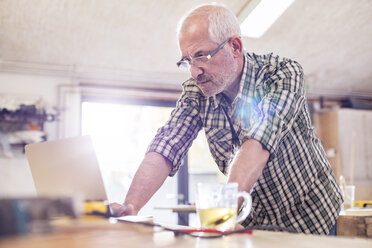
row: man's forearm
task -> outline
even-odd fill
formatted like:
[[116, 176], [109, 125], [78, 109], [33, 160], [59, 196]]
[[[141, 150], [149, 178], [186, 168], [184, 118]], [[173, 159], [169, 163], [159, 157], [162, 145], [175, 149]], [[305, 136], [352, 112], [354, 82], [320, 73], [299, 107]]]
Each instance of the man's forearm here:
[[161, 155], [155, 152], [151, 152], [146, 155], [144, 159], [140, 165], [134, 177], [128, 192], [125, 199], [125, 204], [131, 204], [134, 208], [134, 213], [132, 214], [137, 214], [139, 211], [150, 199], [161, 186], [169, 174], [171, 170], [172, 166], [170, 161]]
[[269, 152], [263, 148], [261, 144], [257, 140], [251, 139], [244, 142], [235, 156], [232, 162], [229, 173], [228, 178], [228, 182], [237, 182], [239, 185], [239, 191], [245, 191], [250, 192], [254, 185], [257, 180], [262, 173], [262, 171], [268, 160], [269, 156]]

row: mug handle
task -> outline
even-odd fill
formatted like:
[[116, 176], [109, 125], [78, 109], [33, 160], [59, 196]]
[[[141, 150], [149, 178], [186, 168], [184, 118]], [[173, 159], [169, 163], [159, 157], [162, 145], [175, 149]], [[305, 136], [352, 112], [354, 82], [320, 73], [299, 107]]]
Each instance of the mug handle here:
[[244, 199], [244, 201], [241, 207], [242, 210], [238, 216], [237, 215], [236, 223], [240, 223], [241, 222], [248, 217], [249, 214], [251, 210], [252, 204], [252, 199], [249, 193], [242, 191], [243, 192], [238, 192], [237, 197], [243, 197]]

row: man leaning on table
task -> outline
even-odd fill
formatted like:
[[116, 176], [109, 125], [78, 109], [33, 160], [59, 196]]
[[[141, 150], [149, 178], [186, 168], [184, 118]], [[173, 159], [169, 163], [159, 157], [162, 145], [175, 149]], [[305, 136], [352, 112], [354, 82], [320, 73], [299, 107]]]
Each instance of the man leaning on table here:
[[240, 190], [250, 192], [253, 202], [251, 214], [241, 223], [244, 227], [259, 225], [271, 225], [289, 228], [305, 233], [328, 234], [335, 224], [342, 201], [341, 193], [321, 143], [314, 133], [310, 118], [304, 90], [303, 72], [301, 66], [295, 61], [270, 54], [260, 55], [245, 51], [240, 36], [240, 27], [236, 17], [231, 11], [220, 5], [203, 5], [191, 10], [180, 23], [178, 33], [179, 46], [182, 57], [177, 66], [189, 68], [191, 78], [183, 83], [183, 92], [165, 125], [159, 129], [137, 171], [123, 204], [111, 203], [113, 213], [119, 216], [138, 213], [163, 183], [167, 176], [173, 176], [178, 170], [182, 160], [200, 130], [204, 129], [211, 153], [218, 167], [228, 178], [228, 182], [238, 182]]

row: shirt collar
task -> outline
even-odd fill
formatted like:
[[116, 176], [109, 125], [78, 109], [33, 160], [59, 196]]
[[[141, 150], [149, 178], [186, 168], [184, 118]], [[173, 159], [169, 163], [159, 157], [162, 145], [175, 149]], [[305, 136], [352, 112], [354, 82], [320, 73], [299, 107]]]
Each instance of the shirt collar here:
[[241, 80], [240, 81], [240, 89], [235, 100], [233, 101], [239, 101], [240, 99], [244, 101], [245, 102], [251, 102], [252, 98], [254, 98], [256, 85], [256, 73], [258, 69], [258, 65], [257, 64], [250, 53], [246, 52], [245, 53], [245, 58], [244, 69]]

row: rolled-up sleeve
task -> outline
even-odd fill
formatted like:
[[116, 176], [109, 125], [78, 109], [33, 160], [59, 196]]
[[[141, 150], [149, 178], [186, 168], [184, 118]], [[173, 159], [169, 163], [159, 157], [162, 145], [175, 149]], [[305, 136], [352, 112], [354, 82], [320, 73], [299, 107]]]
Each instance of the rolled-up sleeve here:
[[291, 128], [292, 125], [305, 99], [304, 95], [303, 76], [303, 72], [301, 67], [296, 61], [282, 61], [276, 68], [272, 68], [273, 73], [269, 73], [268, 77], [265, 77], [265, 81], [258, 84], [258, 87], [262, 87], [263, 95], [254, 107], [249, 122], [250, 124], [248, 129], [243, 130], [242, 134], [244, 137], [240, 138], [244, 141], [248, 139], [254, 139], [260, 142], [270, 153], [273, 156], [281, 140]]
[[163, 127], [159, 128], [156, 135], [149, 146], [147, 152], [157, 152], [170, 160], [173, 166], [169, 176], [173, 176], [178, 171], [183, 159], [195, 138], [202, 127], [202, 123], [199, 114], [198, 106], [196, 102], [188, 98], [187, 94], [183, 93], [177, 103], [177, 107], [172, 112], [169, 119]]

